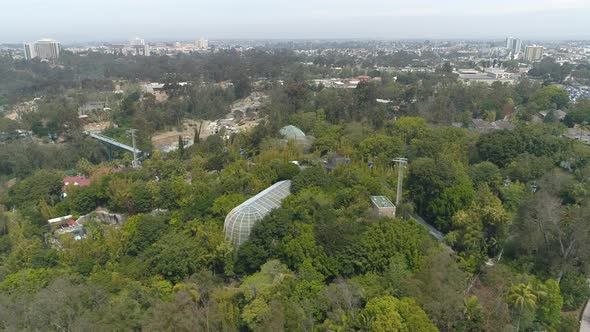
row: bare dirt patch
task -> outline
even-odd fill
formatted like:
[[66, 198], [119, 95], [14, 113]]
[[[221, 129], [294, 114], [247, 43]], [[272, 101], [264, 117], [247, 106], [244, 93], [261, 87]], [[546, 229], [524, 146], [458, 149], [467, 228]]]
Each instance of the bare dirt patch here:
[[200, 139], [203, 140], [209, 136], [214, 133], [214, 129], [210, 121], [201, 121], [185, 119], [183, 122], [181, 130], [175, 129], [174, 130], [160, 133], [156, 133], [156, 134], [152, 136], [152, 143], [155, 149], [161, 149], [171, 145], [176, 145], [178, 142], [178, 137], [180, 136], [187, 139], [192, 143], [195, 134], [195, 130], [199, 127], [200, 123], [203, 122], [201, 131], [200, 135]]

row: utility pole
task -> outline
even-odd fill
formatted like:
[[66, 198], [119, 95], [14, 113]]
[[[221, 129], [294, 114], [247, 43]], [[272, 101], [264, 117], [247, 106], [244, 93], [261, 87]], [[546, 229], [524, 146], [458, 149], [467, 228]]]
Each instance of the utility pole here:
[[137, 169], [138, 168], [140, 167], [139, 161], [137, 156], [136, 137], [136, 132], [139, 130], [135, 129], [132, 129], [128, 130], [128, 132], [131, 136], [132, 137], [133, 155], [132, 167]]
[[397, 186], [396, 205], [396, 209], [399, 209], [401, 202], [402, 198], [403, 182], [403, 172], [405, 165], [408, 161], [407, 158], [394, 158], [392, 161], [398, 164], [398, 181]]

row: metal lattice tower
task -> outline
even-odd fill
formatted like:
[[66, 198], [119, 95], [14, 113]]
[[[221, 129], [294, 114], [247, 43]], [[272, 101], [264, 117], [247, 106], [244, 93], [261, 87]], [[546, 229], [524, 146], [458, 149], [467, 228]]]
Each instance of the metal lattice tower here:
[[138, 157], [138, 153], [139, 151], [136, 146], [136, 132], [139, 130], [135, 129], [132, 129], [128, 130], [128, 132], [131, 136], [132, 137], [133, 155], [132, 167], [138, 169], [136, 168], [140, 168], [140, 163]]

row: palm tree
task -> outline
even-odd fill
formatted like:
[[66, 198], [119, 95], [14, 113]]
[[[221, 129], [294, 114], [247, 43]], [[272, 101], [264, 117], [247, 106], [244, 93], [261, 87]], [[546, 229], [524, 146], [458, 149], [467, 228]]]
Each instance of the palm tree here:
[[477, 316], [480, 309], [478, 298], [475, 296], [472, 296], [464, 298], [464, 307], [463, 312], [465, 319], [470, 320], [472, 320]]
[[519, 283], [521, 284], [516, 284], [511, 287], [508, 297], [509, 302], [514, 308], [518, 308], [519, 314], [516, 331], [517, 332], [519, 331], [520, 322], [522, 314], [524, 308], [534, 309], [536, 306], [538, 297], [530, 284]]
[[479, 331], [481, 327], [482, 321], [482, 310], [478, 300], [477, 296], [473, 295], [472, 296], [464, 298], [463, 316], [465, 320], [465, 324], [464, 327], [465, 331]]

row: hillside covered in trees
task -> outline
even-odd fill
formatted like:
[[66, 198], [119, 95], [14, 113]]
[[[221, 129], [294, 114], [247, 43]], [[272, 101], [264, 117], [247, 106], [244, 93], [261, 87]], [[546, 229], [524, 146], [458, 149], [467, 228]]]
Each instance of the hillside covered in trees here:
[[[336, 89], [313, 84], [310, 79], [332, 75], [323, 58], [304, 66], [304, 59], [285, 50], [167, 57], [113, 58], [109, 55], [64, 56], [61, 66], [1, 59], [0, 84], [7, 107], [41, 92], [39, 107], [15, 120], [0, 118], [0, 132], [31, 131], [32, 139], [5, 139], [0, 145], [0, 330], [237, 331], [578, 331], [578, 313], [590, 294], [587, 281], [590, 258], [590, 146], [563, 136], [568, 127], [582, 128], [590, 105], [585, 99], [572, 104], [561, 88], [524, 79], [515, 84], [465, 84], [443, 68], [433, 73], [373, 73], [353, 89]], [[153, 151], [150, 138], [155, 132], [177, 126], [184, 119], [214, 120], [223, 117], [233, 103], [254, 91], [270, 96], [259, 110], [260, 123], [251, 129], [232, 133], [221, 131], [170, 152]], [[85, 135], [77, 111], [91, 96], [114, 89], [114, 83], [123, 81], [130, 87], [116, 97], [107, 134], [127, 143], [126, 129], [139, 129], [138, 146], [149, 153], [139, 169], [131, 168], [130, 155], [117, 150], [110, 158], [101, 144]], [[248, 240], [238, 249], [224, 238], [223, 221], [232, 209], [274, 183], [291, 179], [291, 195], [254, 226]], [[398, 169], [392, 158], [406, 157], [402, 200], [395, 218], [377, 217], [371, 210], [371, 196], [397, 197]], [[74, 219], [89, 214], [81, 240], [69, 234], [56, 235], [48, 220], [69, 215]], [[166, 81], [168, 98], [162, 102], [134, 87], [138, 80]], [[288, 124], [300, 128], [311, 141], [305, 146], [282, 137], [279, 130]], [[477, 130], [472, 119], [509, 122], [513, 129]], [[64, 189], [64, 177], [77, 175], [89, 180], [88, 185]], [[411, 216], [419, 216], [445, 235], [440, 242]], [[550, 114], [540, 121], [539, 111], [555, 115], [557, 110], [568, 111], [563, 123]], [[112, 223], [96, 216], [105, 211], [123, 217]], [[356, 74], [367, 70], [353, 66], [343, 69]], [[217, 83], [231, 79], [233, 86], [224, 89]], [[182, 81], [194, 82], [187, 87], [177, 85]]]

